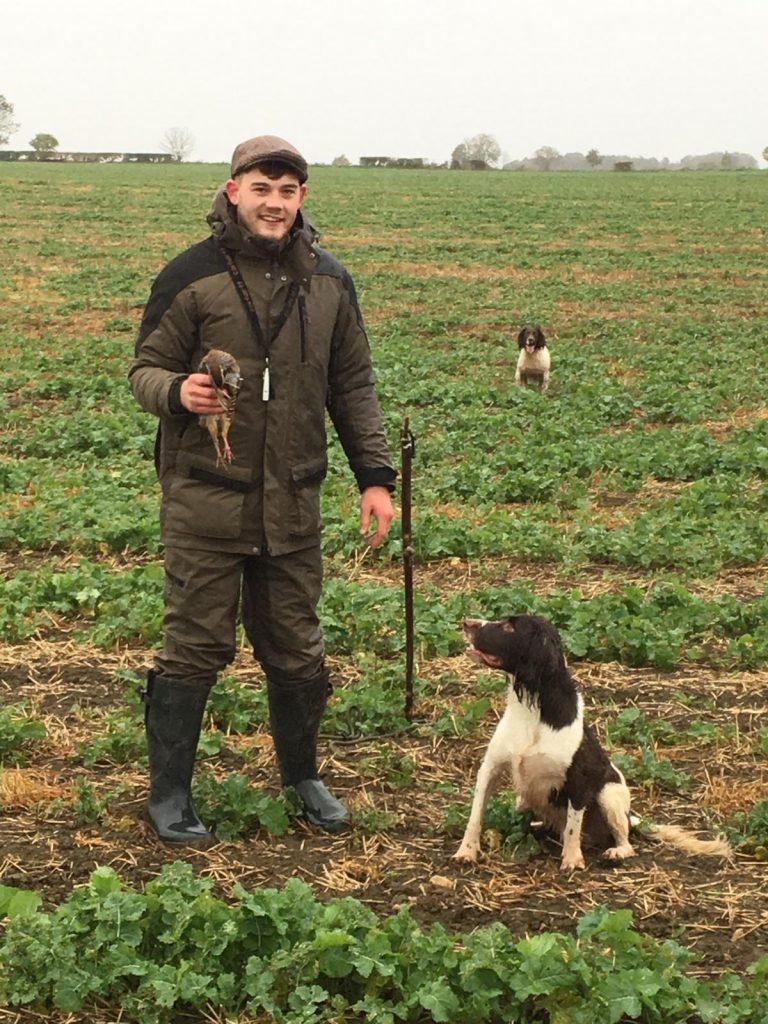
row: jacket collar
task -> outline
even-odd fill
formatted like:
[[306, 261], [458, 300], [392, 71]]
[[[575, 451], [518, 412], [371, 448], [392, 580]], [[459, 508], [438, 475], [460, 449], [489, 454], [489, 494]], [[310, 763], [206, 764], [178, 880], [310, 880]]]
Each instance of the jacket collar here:
[[279, 243], [254, 235], [244, 229], [237, 220], [237, 209], [229, 200], [223, 185], [215, 195], [206, 219], [215, 237], [230, 250], [249, 259], [266, 261], [279, 264], [289, 270], [292, 276], [308, 287], [316, 264], [316, 246], [317, 232], [300, 210], [287, 238]]

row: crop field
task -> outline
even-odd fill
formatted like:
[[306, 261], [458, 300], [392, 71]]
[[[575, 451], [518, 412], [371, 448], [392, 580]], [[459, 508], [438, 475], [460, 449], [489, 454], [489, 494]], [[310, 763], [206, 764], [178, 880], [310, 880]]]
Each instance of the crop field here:
[[[205, 213], [226, 169], [210, 165], [78, 166], [0, 164], [0, 990], [0, 1021], [109, 1024], [116, 1021], [323, 1024], [454, 1022], [758, 1024], [768, 1018], [768, 324], [764, 173], [530, 174], [313, 169], [305, 212], [355, 279], [374, 354], [380, 400], [396, 462], [403, 416], [416, 436], [413, 488], [416, 657], [415, 718], [404, 718], [405, 643], [401, 528], [375, 553], [360, 543], [354, 482], [334, 438], [323, 499], [326, 576], [321, 613], [335, 689], [323, 726], [323, 776], [354, 812], [355, 829], [341, 838], [312, 832], [280, 789], [269, 735], [262, 677], [245, 644], [211, 695], [194, 783], [197, 806], [220, 840], [210, 850], [181, 853], [158, 844], [141, 820], [146, 773], [142, 710], [136, 694], [160, 637], [163, 576], [153, 452], [156, 423], [135, 405], [125, 378], [150, 282], [167, 260], [206, 234]], [[459, 626], [464, 615], [489, 618], [524, 611], [544, 614], [558, 626], [591, 721], [628, 779], [640, 823], [634, 860], [612, 867], [588, 851], [586, 871], [563, 874], [556, 842], [539, 835], [505, 792], [490, 803], [479, 865], [452, 861], [468, 814], [476, 769], [504, 702], [505, 680], [467, 660]], [[515, 387], [516, 335], [523, 322], [541, 323], [551, 344], [552, 378], [548, 393]], [[735, 849], [731, 861], [688, 857], [653, 840], [648, 822], [680, 824], [703, 836], [726, 835]]]

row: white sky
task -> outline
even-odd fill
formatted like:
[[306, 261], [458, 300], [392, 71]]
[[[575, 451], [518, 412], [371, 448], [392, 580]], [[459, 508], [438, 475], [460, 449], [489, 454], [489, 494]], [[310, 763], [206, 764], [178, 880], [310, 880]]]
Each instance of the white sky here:
[[7, 147], [23, 149], [38, 131], [55, 135], [62, 150], [159, 151], [165, 131], [178, 125], [194, 136], [193, 160], [227, 162], [236, 143], [255, 134], [274, 133], [290, 139], [311, 162], [329, 162], [336, 156], [384, 155], [444, 161], [459, 142], [482, 131], [494, 136], [510, 160], [530, 156], [543, 144], [560, 150], [676, 159], [719, 150], [747, 152], [759, 160], [768, 140], [768, 0], [294, 0], [219, 5], [206, 0], [3, 0], [0, 93], [13, 103], [20, 128]]

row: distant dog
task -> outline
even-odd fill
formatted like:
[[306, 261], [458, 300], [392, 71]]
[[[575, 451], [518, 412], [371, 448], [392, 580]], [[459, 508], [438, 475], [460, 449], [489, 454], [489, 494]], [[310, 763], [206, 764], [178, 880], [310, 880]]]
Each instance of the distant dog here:
[[514, 383], [519, 386], [535, 386], [545, 393], [549, 385], [550, 369], [550, 355], [544, 333], [538, 325], [534, 327], [526, 326], [520, 331], [517, 341], [519, 352]]
[[[506, 709], [495, 730], [478, 773], [470, 817], [455, 860], [475, 862], [479, 853], [484, 812], [489, 797], [503, 784], [505, 774], [510, 775], [519, 810], [531, 809], [548, 828], [556, 831], [562, 842], [561, 869], [569, 871], [586, 867], [582, 850], [582, 834], [602, 850], [606, 860], [620, 861], [635, 855], [630, 840], [630, 793], [622, 774], [609, 760], [592, 727], [583, 722], [583, 700], [569, 672], [558, 632], [545, 618], [520, 613], [499, 621], [465, 620], [463, 625], [468, 655], [484, 665], [504, 671], [510, 679]], [[701, 841], [675, 826], [653, 826], [653, 835], [689, 853], [730, 857], [732, 850], [724, 840]]]

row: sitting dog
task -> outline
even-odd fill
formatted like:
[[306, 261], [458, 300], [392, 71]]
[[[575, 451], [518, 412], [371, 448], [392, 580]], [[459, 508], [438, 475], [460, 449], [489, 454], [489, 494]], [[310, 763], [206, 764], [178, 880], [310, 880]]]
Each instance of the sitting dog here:
[[[562, 839], [562, 870], [583, 869], [582, 834], [602, 850], [606, 860], [621, 861], [635, 855], [630, 840], [630, 793], [621, 771], [612, 764], [591, 727], [583, 722], [583, 699], [568, 670], [559, 634], [551, 623], [536, 615], [518, 614], [499, 621], [465, 620], [463, 625], [468, 655], [483, 665], [504, 671], [510, 679], [506, 709], [491, 739], [478, 774], [469, 821], [455, 860], [473, 862], [479, 855], [483, 817], [488, 798], [502, 786], [505, 774], [510, 774], [519, 810], [530, 809]], [[653, 834], [690, 854], [709, 854], [728, 858], [733, 852], [725, 840], [702, 841], [674, 826], [653, 826]]]
[[518, 336], [517, 342], [519, 351], [515, 377], [515, 383], [519, 386], [536, 386], [545, 393], [549, 385], [550, 369], [550, 356], [545, 337], [541, 328], [538, 325], [534, 327], [527, 326], [523, 327]]

